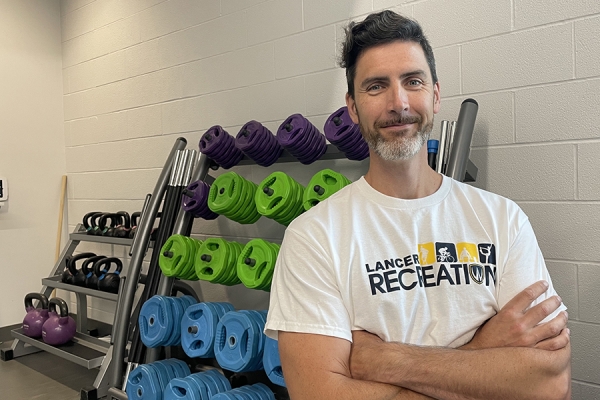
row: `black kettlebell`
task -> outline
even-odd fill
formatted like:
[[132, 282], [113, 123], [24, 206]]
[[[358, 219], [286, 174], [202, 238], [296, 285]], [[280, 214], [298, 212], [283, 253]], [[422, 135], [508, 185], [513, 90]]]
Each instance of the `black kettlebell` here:
[[125, 211], [120, 211], [115, 214], [121, 217], [121, 222], [115, 229], [113, 235], [115, 237], [123, 238], [127, 238], [131, 229], [131, 222], [129, 213]]
[[84, 273], [79, 269], [77, 269], [76, 262], [83, 259], [91, 257], [95, 257], [97, 255], [94, 253], [89, 252], [85, 253], [81, 253], [71, 257], [70, 261], [68, 265], [68, 268], [73, 277], [73, 279], [71, 283], [77, 286], [85, 287], [86, 281], [86, 277]]
[[[96, 276], [98, 276], [98, 289], [104, 291], [117, 294], [119, 289], [120, 279], [120, 274], [123, 268], [123, 263], [119, 258], [113, 257], [109, 257], [98, 261], [93, 266], [93, 270]], [[116, 264], [116, 271], [113, 273], [109, 273], [110, 267], [112, 263]]]
[[88, 234], [94, 235], [98, 236], [101, 235], [101, 229], [99, 225], [99, 221], [102, 216], [104, 216], [105, 212], [94, 213], [90, 218], [90, 224], [91, 228]]
[[[69, 284], [74, 284], [74, 277], [81, 271], [77, 271], [75, 264], [76, 261], [86, 258], [96, 256], [95, 253], [88, 252], [86, 253], [81, 253], [74, 256], [72, 255], [65, 257], [65, 269], [62, 275], [61, 282]], [[72, 272], [75, 271], [75, 273]]]
[[81, 269], [82, 273], [84, 274], [86, 278], [85, 283], [85, 287], [97, 290], [98, 288], [98, 278], [93, 271], [93, 264], [98, 261], [105, 258], [105, 256], [100, 255], [98, 256], [90, 257], [85, 260], [82, 264]]
[[86, 233], [91, 234], [92, 226], [90, 222], [91, 217], [95, 214], [101, 213], [102, 212], [95, 211], [94, 212], [90, 212], [84, 215], [83, 220], [83, 224], [86, 231]]
[[137, 231], [137, 229], [138, 221], [141, 215], [141, 212], [133, 212], [135, 213], [131, 214], [131, 219], [130, 224], [131, 222], [131, 228], [128, 234], [128, 237], [132, 239], [135, 235]]
[[[102, 215], [98, 221], [98, 224], [100, 231], [97, 235], [113, 237], [115, 228], [121, 223], [121, 217], [115, 213], [106, 213]], [[107, 225], [107, 220], [110, 220], [110, 225]]]

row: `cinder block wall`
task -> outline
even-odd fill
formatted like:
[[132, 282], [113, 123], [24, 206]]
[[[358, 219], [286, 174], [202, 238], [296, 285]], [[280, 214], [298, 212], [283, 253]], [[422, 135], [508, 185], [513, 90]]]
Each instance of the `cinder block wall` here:
[[[573, 394], [575, 399], [600, 399], [600, 303], [597, 253], [600, 236], [600, 179], [595, 172], [600, 144], [597, 107], [600, 84], [600, 3], [587, 1], [467, 0], [353, 0], [168, 0], [111, 1], [107, 0], [62, 0], [62, 17], [66, 162], [69, 178], [69, 223], [71, 228], [90, 210], [139, 210], [145, 193], [150, 192], [175, 138], [184, 135], [195, 148], [201, 134], [217, 123], [234, 135], [250, 119], [258, 120], [275, 132], [280, 123], [292, 113], [301, 112], [320, 128], [329, 114], [344, 104], [344, 73], [334, 65], [345, 22], [384, 8], [392, 8], [421, 21], [435, 49], [443, 99], [439, 119], [456, 120], [462, 99], [473, 96], [480, 104], [471, 157], [480, 170], [476, 185], [516, 200], [530, 216], [556, 286], [569, 309], [573, 342]], [[255, 236], [280, 241], [284, 230], [273, 221], [262, 220], [248, 227], [221, 218], [211, 222], [197, 222], [194, 226], [195, 237], [218, 235], [244, 243]], [[236, 287], [230, 288], [202, 285], [197, 287], [207, 299], [228, 300], [239, 306], [261, 308], [267, 305], [268, 295]], [[306, 185], [312, 174], [325, 167], [335, 168], [356, 180], [366, 169], [366, 163], [340, 161], [277, 166]], [[276, 168], [238, 167], [233, 169], [257, 183]], [[109, 319], [112, 305], [92, 302], [94, 315]], [[114, 246], [87, 246], [91, 250], [125, 256], [125, 250]]]

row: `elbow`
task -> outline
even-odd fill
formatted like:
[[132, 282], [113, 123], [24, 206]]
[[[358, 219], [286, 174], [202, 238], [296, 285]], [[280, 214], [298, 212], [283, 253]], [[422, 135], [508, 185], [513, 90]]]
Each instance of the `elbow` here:
[[544, 385], [544, 395], [540, 399], [557, 400], [571, 400], [571, 372], [570, 359], [565, 365], [553, 374]]
[[549, 400], [570, 400], [571, 396], [571, 377], [569, 372], [565, 371], [565, 372], [556, 377], [552, 380], [551, 384], [547, 385], [546, 392], [543, 398]]

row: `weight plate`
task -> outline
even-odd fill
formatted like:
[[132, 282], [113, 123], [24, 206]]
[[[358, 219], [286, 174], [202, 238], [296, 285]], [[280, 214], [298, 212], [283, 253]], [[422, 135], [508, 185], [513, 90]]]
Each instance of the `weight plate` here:
[[266, 385], [262, 383], [257, 383], [253, 385], [252, 386], [252, 387], [261, 392], [265, 395], [262, 399], [267, 400], [275, 400], [275, 396], [272, 390]]
[[220, 392], [219, 388], [217, 387], [216, 383], [207, 376], [206, 372], [201, 372], [193, 375], [197, 376], [196, 377], [196, 379], [200, 379], [205, 385], [206, 386], [209, 398], [211, 398]]
[[214, 349], [216, 359], [222, 368], [235, 372], [243, 372], [257, 352], [258, 340], [252, 335], [255, 330], [254, 324], [248, 316], [240, 312], [228, 312], [222, 317], [217, 326]]
[[209, 303], [199, 303], [189, 307], [186, 311], [181, 323], [182, 347], [186, 354], [191, 357], [210, 358], [214, 357], [214, 351], [213, 351], [216, 328], [220, 317], [218, 313], [217, 307]]
[[163, 377], [164, 386], [161, 381], [163, 392], [169, 382], [176, 377], [175, 373], [172, 367], [165, 364], [161, 362], [157, 361], [147, 365], [153, 365], [158, 375]]
[[138, 322], [140, 329], [140, 336], [143, 342], [147, 347], [154, 348], [162, 345], [172, 332], [174, 325], [174, 321], [172, 316], [174, 312], [171, 303], [163, 296], [155, 295], [144, 303], [140, 311]]
[[[240, 253], [237, 262], [237, 273], [239, 278], [246, 287], [253, 289], [263, 288], [270, 285], [270, 280], [272, 277], [272, 271], [278, 254], [273, 249], [267, 242], [261, 239], [254, 239], [248, 242]], [[253, 264], [246, 264], [247, 258]]]
[[198, 278], [204, 280], [212, 282], [218, 281], [220, 276], [222, 276], [226, 261], [227, 251], [226, 240], [219, 238], [207, 238], [197, 251], [195, 262], [195, 271]]
[[168, 297], [169, 301], [171, 301], [174, 313], [173, 315], [174, 325], [170, 335], [168, 339], [163, 346], [178, 346], [180, 343], [180, 326], [183, 315], [187, 306], [187, 301], [182, 299], [178, 297]]
[[246, 400], [261, 400], [261, 398], [259, 394], [249, 385], [245, 385], [235, 389], [232, 391], [236, 396], [244, 398]]
[[270, 381], [277, 385], [285, 387], [285, 383], [281, 366], [281, 362], [278, 349], [278, 342], [275, 340], [267, 337], [265, 340], [265, 346], [263, 352], [263, 365], [266, 373]]
[[237, 205], [240, 195], [241, 183], [243, 178], [233, 171], [222, 174], [215, 180], [211, 186], [209, 193], [208, 205], [211, 211], [220, 214], [225, 214], [233, 207]]
[[213, 383], [217, 388], [218, 392], [225, 392], [231, 389], [231, 385], [226, 385], [229, 383], [224, 376], [217, 371], [213, 369], [204, 372], [204, 378]]
[[201, 400], [203, 400], [211, 398], [209, 395], [208, 388], [206, 384], [203, 379], [198, 375], [203, 373], [195, 373], [188, 376], [187, 379], [194, 383], [199, 390], [201, 394]]
[[233, 394], [233, 391], [229, 391], [231, 392], [226, 392], [220, 393], [215, 396], [210, 399], [212, 400], [240, 400], [240, 398], [235, 396], [235, 394]]
[[165, 362], [165, 363], [171, 365], [175, 372], [175, 375], [180, 378], [183, 378], [190, 375], [192, 373], [191, 372], [187, 363], [181, 360], [173, 358], [168, 359], [162, 361]]
[[[256, 311], [252, 310], [241, 310], [238, 312], [244, 314], [251, 320], [252, 328], [248, 331], [248, 335], [254, 339], [256, 344], [252, 349], [252, 352], [248, 361], [243, 370], [245, 372], [250, 371], [254, 371], [262, 369], [262, 360], [264, 341], [261, 336], [262, 336], [262, 330], [260, 326], [260, 321]], [[264, 322], [263, 324], [263, 330], [264, 328]]]
[[[164, 275], [171, 277], [177, 277], [190, 261], [190, 257], [194, 256], [189, 252], [193, 252], [193, 248], [190, 248], [189, 244], [184, 235], [173, 235], [167, 239], [167, 240], [160, 250], [159, 265]], [[169, 253], [172, 253], [168, 256], [165, 256]]]
[[126, 391], [128, 399], [147, 400], [158, 400], [162, 399], [162, 389], [159, 385], [159, 380], [155, 369], [147, 365], [142, 364], [137, 366], [129, 375]]
[[179, 400], [183, 399], [190, 400], [202, 400], [203, 398], [199, 388], [195, 382], [190, 379], [186, 378], [175, 378], [169, 382], [167, 386], [164, 391], [163, 398], [165, 400]]

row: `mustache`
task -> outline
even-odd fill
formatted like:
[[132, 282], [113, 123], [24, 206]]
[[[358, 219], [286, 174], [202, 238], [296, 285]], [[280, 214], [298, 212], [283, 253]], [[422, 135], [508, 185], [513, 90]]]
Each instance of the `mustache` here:
[[418, 116], [398, 116], [398, 117], [390, 119], [383, 121], [379, 121], [374, 125], [378, 128], [384, 128], [395, 125], [404, 124], [422, 123], [422, 118]]

